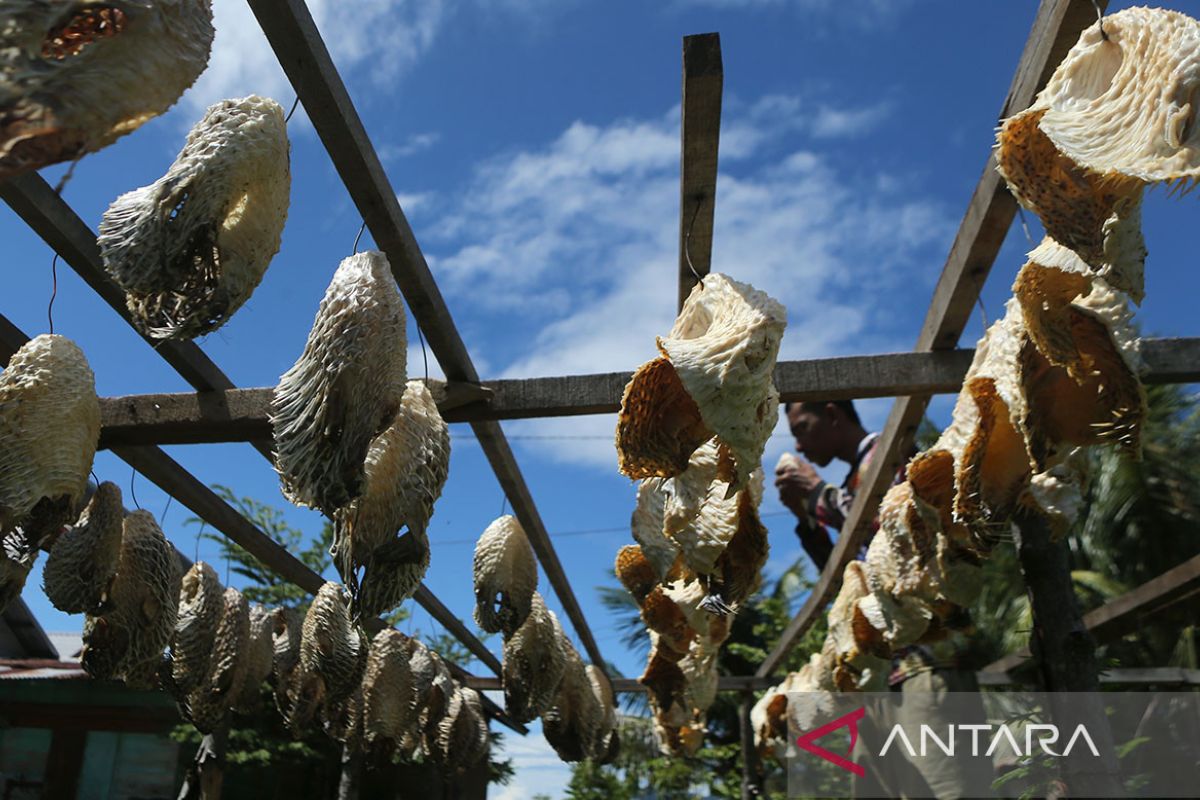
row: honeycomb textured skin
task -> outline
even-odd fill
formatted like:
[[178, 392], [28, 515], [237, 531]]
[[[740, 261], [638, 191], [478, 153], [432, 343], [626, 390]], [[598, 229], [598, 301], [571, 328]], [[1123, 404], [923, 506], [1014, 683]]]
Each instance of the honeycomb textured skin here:
[[665, 489], [666, 480], [658, 478], [647, 478], [639, 484], [635, 509], [631, 518], [632, 535], [651, 565], [659, 581], [667, 580], [677, 566], [679, 548], [664, 532], [666, 503], [668, 498]]
[[553, 701], [564, 672], [566, 658], [552, 611], [548, 610], [540, 594], [534, 591], [530, 613], [523, 624], [504, 642], [502, 680], [507, 714], [518, 722], [528, 723], [548, 709]]
[[224, 100], [210, 107], [188, 135], [185, 146], [164, 176], [151, 184], [119, 196], [106, 211], [99, 226], [98, 242], [105, 270], [124, 291], [132, 319], [142, 333], [155, 338], [189, 339], [216, 331], [249, 299], [279, 248], [288, 209], [290, 189], [289, 145], [282, 107], [273, 100], [253, 95], [239, 99]]
[[0, 117], [5, 121], [0, 134], [0, 179], [78, 157], [102, 148], [170, 108], [205, 69], [214, 33], [210, 0], [160, 0], [154, 3], [110, 2], [99, 0], [7, 0], [0, 12], [0, 37], [6, 44], [0, 52]]
[[278, 608], [273, 611], [272, 643], [273, 655], [271, 676], [275, 697], [276, 708], [280, 714], [286, 718], [290, 712], [291, 703], [290, 692], [296, 668], [299, 663], [301, 633], [303, 618], [299, 611], [293, 608]]
[[765, 445], [776, 423], [779, 402], [772, 378], [787, 316], [783, 306], [759, 290], [715, 272], [693, 288], [668, 336], [657, 341], [661, 357], [641, 367], [626, 386], [619, 415], [616, 439], [620, 472], [632, 478], [671, 477], [685, 470], [692, 452], [715, 434], [729, 450], [734, 465], [730, 483], [739, 490], [760, 463]]
[[321, 510], [330, 516], [363, 493], [367, 456], [372, 440], [389, 425], [399, 409], [405, 389], [407, 349], [403, 303], [385, 256], [377, 250], [353, 255], [341, 262], [322, 300], [301, 357], [281, 378], [272, 400], [276, 468], [280, 475], [283, 494], [292, 503]]
[[294, 670], [290, 694], [291, 706], [287, 721], [294, 734], [299, 735], [318, 713], [326, 713], [349, 698], [361, 681], [368, 649], [367, 643], [350, 618], [348, 593], [339, 584], [327, 582], [321, 588], [306, 613], [302, 627], [298, 664]]
[[591, 733], [603, 722], [603, 712], [595, 696], [583, 662], [572, 644], [563, 635], [561, 639], [565, 655], [564, 673], [553, 703], [541, 716], [544, 736], [562, 761], [577, 762], [588, 758]]
[[[423, 381], [408, 381], [398, 413], [387, 429], [373, 440], [366, 457], [365, 488], [361, 496], [336, 512], [334, 541], [331, 550], [337, 569], [355, 597], [357, 611], [366, 618], [385, 614], [416, 591], [429, 564], [428, 524], [448, 476], [450, 455], [449, 431], [437, 408], [434, 398]], [[401, 530], [413, 541], [409, 553], [401, 552]], [[361, 587], [356, 577], [360, 568], [364, 570]]]
[[228, 588], [223, 592], [221, 617], [217, 627], [207, 673], [199, 686], [188, 695], [187, 709], [194, 726], [203, 733], [211, 733], [226, 719], [239, 696], [246, 681], [251, 630], [250, 609], [243, 595], [236, 589]]
[[492, 522], [478, 539], [474, 554], [474, 588], [476, 600], [474, 617], [483, 630], [511, 635], [528, 617], [537, 583], [537, 566], [533, 550], [520, 523], [512, 515], [505, 515]]
[[417, 707], [414, 682], [409, 660], [409, 637], [395, 630], [382, 630], [371, 641], [362, 684], [363, 720], [364, 738], [369, 745], [399, 746], [405, 732], [417, 724]]
[[235, 710], [249, 713], [259, 707], [261, 699], [261, 685], [272, 675], [274, 655], [274, 639], [275, 616], [273, 611], [257, 603], [249, 609], [249, 637], [244, 655], [245, 667], [245, 675], [241, 689], [234, 701]]
[[600, 709], [601, 719], [600, 724], [591, 733], [587, 748], [590, 760], [600, 762], [609, 756], [616, 730], [617, 718], [615, 696], [609, 681], [602, 671], [593, 665], [588, 664], [585, 669], [593, 696]]
[[22, 528], [16, 544], [22, 555], [39, 547], [46, 536], [58, 532], [61, 525], [73, 522], [84, 497], [100, 431], [100, 414], [93, 373], [81, 349], [65, 336], [40, 334], [20, 347], [0, 374], [0, 533], [7, 541], [17, 527]]
[[178, 614], [171, 647], [172, 681], [177, 691], [184, 697], [198, 686], [207, 674], [218, 626], [221, 620], [224, 604], [223, 588], [215, 570], [204, 561], [196, 561], [181, 580]]
[[447, 712], [438, 723], [437, 734], [432, 754], [436, 760], [440, 761], [444, 770], [451, 774], [461, 774], [477, 764], [488, 755], [490, 740], [486, 718], [483, 713], [480, 696], [474, 689], [456, 685], [449, 698]]
[[165, 651], [175, 630], [181, 578], [174, 550], [149, 512], [138, 509], [124, 518], [119, 563], [101, 614], [86, 615], [83, 637], [82, 664], [92, 677], [100, 679], [123, 678], [126, 684], [134, 688], [152, 688]]
[[77, 614], [94, 610], [101, 602], [115, 574], [120, 553], [124, 512], [120, 488], [112, 482], [103, 482], [99, 486], [77, 523], [55, 540], [43, 571], [43, 587], [47, 597], [56, 608], [66, 613]]
[[1149, 8], [1130, 8], [1111, 15], [1084, 31], [1029, 109], [1003, 123], [999, 139], [999, 166], [1015, 196], [1041, 217], [1050, 236], [1072, 250], [1111, 284], [1140, 304], [1143, 294], [1143, 269], [1146, 250], [1140, 233], [1140, 207], [1143, 185], [1164, 182], [1188, 191], [1200, 176], [1200, 130], [1194, 98], [1200, 84], [1200, 22], [1179, 12]]

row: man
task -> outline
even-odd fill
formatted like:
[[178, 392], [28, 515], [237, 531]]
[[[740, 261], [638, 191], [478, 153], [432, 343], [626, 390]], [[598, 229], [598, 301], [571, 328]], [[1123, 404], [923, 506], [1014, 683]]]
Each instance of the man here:
[[[851, 400], [786, 404], [785, 412], [800, 457], [779, 462], [775, 483], [782, 503], [798, 517], [796, 532], [803, 547], [818, 569], [824, 569], [833, 548], [827, 526], [841, 530], [858, 488], [862, 470], [874, 454], [880, 434], [866, 432]], [[922, 723], [935, 724], [951, 722], [940, 717], [939, 702], [946, 692], [979, 692], [973, 669], [964, 669], [971, 625], [965, 610], [961, 610], [932, 641], [903, 648], [894, 655], [887, 686], [902, 695], [893, 702], [873, 703], [873, 723], [864, 723], [864, 735], [873, 739], [896, 722], [914, 730]], [[873, 764], [866, 779], [856, 780], [855, 796], [928, 797], [948, 798], [963, 797], [968, 787], [986, 785], [989, 778], [977, 764], [932, 756], [889, 765]], [[849, 471], [840, 488], [822, 480], [812, 465], [826, 467], [835, 459], [848, 463]], [[905, 467], [899, 469], [892, 483], [904, 481]]]
[[[824, 568], [833, 546], [826, 526], [841, 529], [858, 487], [860, 473], [873, 454], [880, 434], [866, 432], [851, 400], [825, 402], [788, 403], [784, 408], [797, 450], [805, 459], [794, 458], [777, 466], [775, 484], [779, 491], [781, 502], [798, 517], [797, 537], [819, 571]], [[812, 465], [827, 466], [835, 459], [846, 462], [851, 467], [841, 487], [834, 486], [822, 480]]]

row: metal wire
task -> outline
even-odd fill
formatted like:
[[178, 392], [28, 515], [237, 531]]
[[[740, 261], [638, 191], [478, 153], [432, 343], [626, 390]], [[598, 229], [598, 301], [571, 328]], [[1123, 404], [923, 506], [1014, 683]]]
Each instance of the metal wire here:
[[1104, 28], [1103, 23], [1103, 13], [1097, 0], [1092, 0], [1092, 4], [1096, 12], [1100, 33], [1103, 40], [1108, 41], [1109, 37]]
[[364, 220], [356, 236], [352, 250], [351, 256], [358, 252], [358, 246], [362, 235], [365, 230], [366, 226], [365, 220]]
[[703, 290], [704, 287], [703, 278], [696, 270], [692, 262], [690, 254], [690, 242], [695, 222], [697, 217], [703, 200], [703, 196], [697, 196], [695, 208], [685, 235], [684, 250], [685, 261], [690, 270], [700, 285]]
[[417, 324], [417, 330], [419, 341], [421, 346], [424, 365], [424, 379], [427, 386], [429, 382], [429, 371], [428, 358], [425, 341], [419, 324]]
[[195, 562], [199, 561], [199, 551], [201, 538], [206, 528], [207, 523], [206, 520], [201, 520], [201, 524], [195, 539], [195, 552], [193, 561]]
[[289, 112], [285, 117], [285, 124], [288, 123], [295, 112], [300, 102], [299, 96], [297, 96]]
[[135, 481], [137, 472], [135, 468], [131, 468], [130, 491], [131, 497], [135, 506], [140, 511], [141, 507], [137, 500], [135, 486]]
[[59, 255], [56, 251], [53, 257], [51, 270], [52, 274], [52, 292], [47, 311], [49, 327], [49, 334], [54, 335], [54, 326], [53, 309], [57, 293], [57, 262]]

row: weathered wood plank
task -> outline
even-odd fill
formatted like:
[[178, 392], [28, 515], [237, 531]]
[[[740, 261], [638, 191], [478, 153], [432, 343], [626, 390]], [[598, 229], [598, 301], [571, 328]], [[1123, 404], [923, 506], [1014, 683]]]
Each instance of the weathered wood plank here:
[[[1098, 643], [1106, 643], [1137, 629], [1151, 620], [1154, 614], [1183, 601], [1192, 601], [1194, 605], [1200, 605], [1200, 556], [1196, 556], [1083, 616], [1083, 623]], [[1017, 668], [1031, 657], [1030, 649], [1023, 648], [984, 667], [984, 672], [1005, 673]]]
[[[368, 135], [305, 3], [301, 0], [247, 0], [331, 158], [334, 165], [376, 243], [388, 257], [395, 279], [449, 381], [478, 384], [478, 375]], [[605, 671], [606, 665], [559, 561], [518, 466], [498, 424], [492, 421], [472, 422], [476, 434], [561, 603], [594, 665]]]
[[[242, 441], [272, 438], [268, 415], [272, 389], [268, 387], [205, 393], [175, 393], [102, 398], [102, 447], [149, 444], [175, 444]], [[783, 402], [949, 393], [957, 391], [973, 356], [972, 349], [843, 357], [779, 363], [774, 377]], [[450, 422], [586, 415], [617, 412], [624, 387], [631, 373], [609, 373], [516, 380], [486, 381], [482, 385], [431, 381], [435, 397], [445, 395], [447, 399], [438, 401], [444, 417]], [[1200, 338], [1150, 339], [1142, 343], [1148, 371], [1144, 376], [1145, 383], [1186, 383], [1200, 380]]]
[[679, 246], [679, 281], [678, 304], [680, 308], [697, 282], [696, 275], [703, 276], [710, 272], [716, 190], [723, 81], [723, 67], [719, 33], [709, 33], [683, 37], [683, 76], [681, 118], [681, 180]]
[[[916, 351], [951, 349], [955, 346], [1014, 217], [1017, 206], [994, 170], [994, 157], [989, 153], [983, 174], [973, 194], [940, 277], [916, 345]], [[828, 562], [806, 603], [784, 632], [778, 644], [760, 666], [759, 675], [768, 675], [776, 670], [797, 639], [804, 634], [840, 586], [843, 568], [867, 540], [878, 506], [913, 439], [928, 402], [927, 394], [900, 398], [894, 405], [871, 461], [860, 481], [860, 489]], [[1028, 107], [1063, 55], [1096, 16], [1091, 0], [1042, 0], [1001, 112], [1003, 118]]]

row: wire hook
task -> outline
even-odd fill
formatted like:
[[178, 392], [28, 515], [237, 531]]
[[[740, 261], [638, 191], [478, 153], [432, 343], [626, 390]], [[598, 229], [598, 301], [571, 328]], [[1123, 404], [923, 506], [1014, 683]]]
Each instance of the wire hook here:
[[1103, 21], [1103, 13], [1100, 8], [1098, 0], [1092, 0], [1092, 4], [1096, 12], [1100, 35], [1104, 41], [1109, 41], [1109, 37], [1104, 28]]
[[54, 335], [54, 327], [53, 308], [57, 293], [57, 261], [60, 255], [55, 251], [52, 261], [52, 292], [47, 311], [49, 326], [49, 334]]
[[704, 199], [704, 195], [698, 195], [694, 198], [696, 203], [694, 210], [685, 235], [684, 250], [684, 254], [687, 265], [703, 290], [704, 286], [703, 276], [702, 278], [694, 266], [690, 254], [690, 241], [695, 223], [701, 206]]
[[136, 497], [135, 482], [137, 472], [135, 468], [131, 468], [130, 493], [135, 506], [140, 511], [141, 507]]
[[362, 235], [365, 230], [366, 226], [366, 222], [364, 220], [355, 238], [353, 247], [351, 255], [357, 254], [358, 250], [358, 245]]
[[285, 125], [288, 123], [295, 112], [300, 102], [298, 94], [288, 114], [285, 117]]

